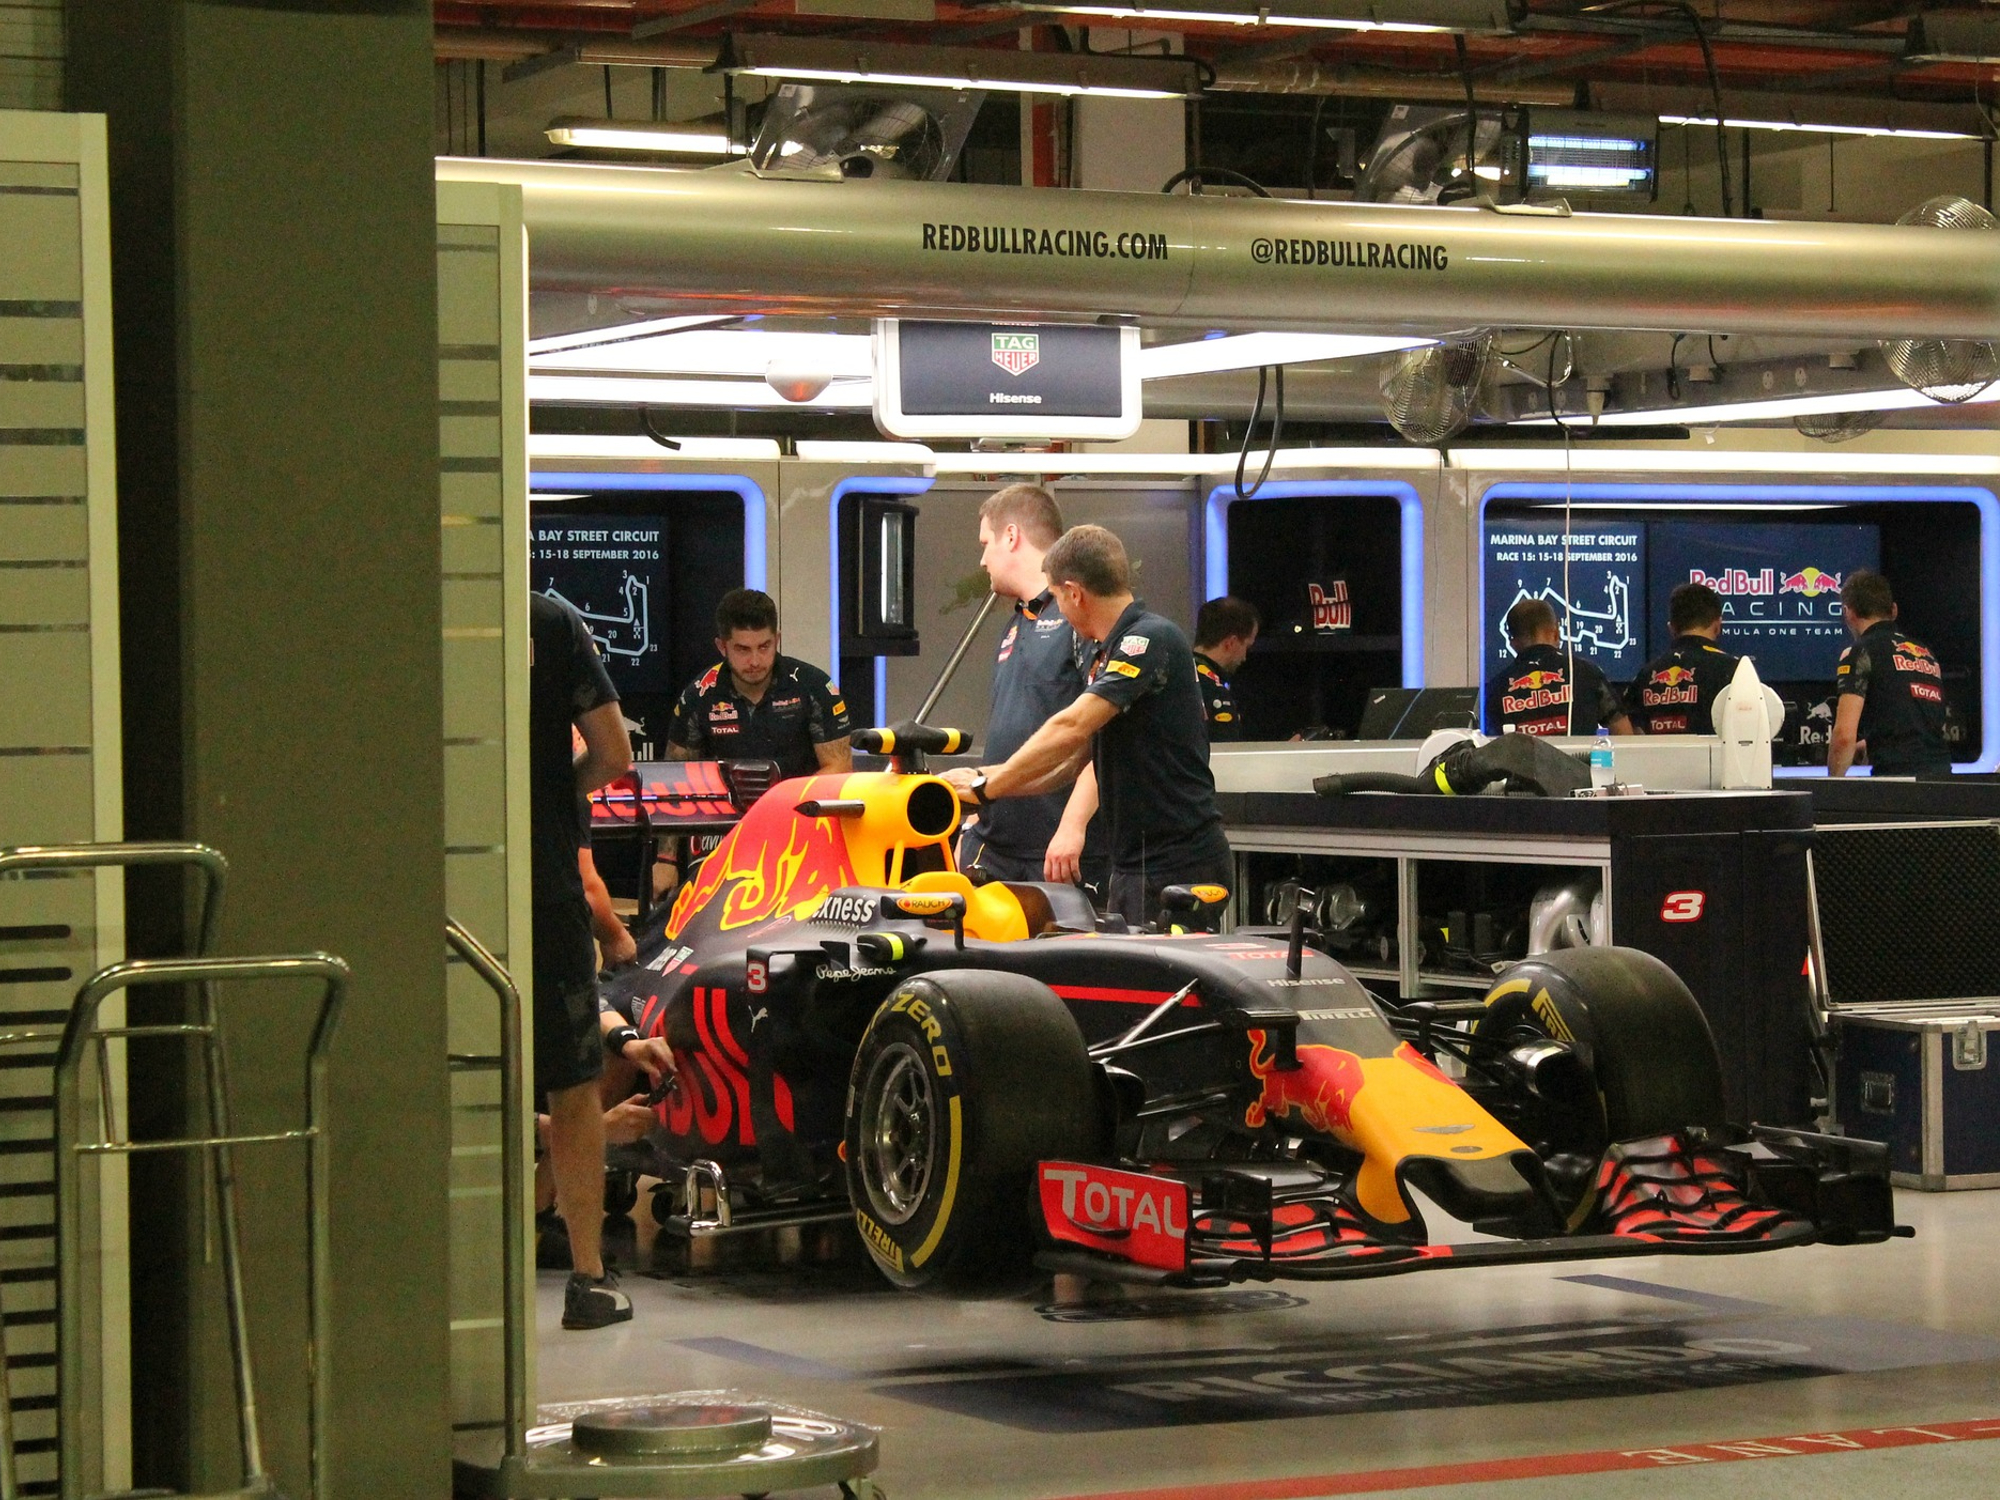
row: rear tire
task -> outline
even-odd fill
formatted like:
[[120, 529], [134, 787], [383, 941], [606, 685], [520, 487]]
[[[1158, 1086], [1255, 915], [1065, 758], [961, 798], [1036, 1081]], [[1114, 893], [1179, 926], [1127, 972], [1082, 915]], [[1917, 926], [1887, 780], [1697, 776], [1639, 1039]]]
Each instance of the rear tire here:
[[848, 1186], [862, 1240], [883, 1275], [905, 1289], [959, 1297], [1007, 1295], [1033, 1285], [1036, 1241], [1031, 1211], [1033, 1174], [1040, 1160], [1101, 1154], [1105, 1133], [1084, 1038], [1066, 1006], [1044, 984], [1013, 973], [966, 970], [923, 975], [899, 985], [877, 1010], [855, 1054], [847, 1099], [844, 1150]]
[[1580, 1043], [1588, 1048], [1604, 1113], [1605, 1143], [1680, 1132], [1692, 1126], [1720, 1129], [1727, 1123], [1720, 1063], [1707, 1021], [1686, 985], [1660, 960], [1635, 948], [1595, 947], [1551, 952], [1509, 967], [1487, 994], [1487, 1012], [1478, 1024], [1479, 1034], [1501, 1040], [1515, 1033]]

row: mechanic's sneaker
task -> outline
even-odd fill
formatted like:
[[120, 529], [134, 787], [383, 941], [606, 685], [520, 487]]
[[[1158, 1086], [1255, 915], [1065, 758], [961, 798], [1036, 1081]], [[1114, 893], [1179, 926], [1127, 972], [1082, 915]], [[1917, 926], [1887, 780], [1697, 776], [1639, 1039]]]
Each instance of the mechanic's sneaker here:
[[572, 1272], [566, 1284], [564, 1312], [562, 1326], [569, 1330], [595, 1329], [631, 1319], [632, 1307], [628, 1296], [619, 1290], [615, 1273], [607, 1269], [604, 1275], [594, 1280], [581, 1272]]

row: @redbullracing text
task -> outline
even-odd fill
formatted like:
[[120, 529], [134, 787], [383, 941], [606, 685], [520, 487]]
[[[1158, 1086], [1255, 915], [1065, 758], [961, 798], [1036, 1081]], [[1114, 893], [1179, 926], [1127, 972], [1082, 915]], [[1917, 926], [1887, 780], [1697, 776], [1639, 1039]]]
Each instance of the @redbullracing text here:
[[1334, 269], [1446, 271], [1449, 265], [1448, 247], [1440, 244], [1415, 244], [1385, 241], [1329, 240], [1294, 238], [1258, 238], [1251, 242], [1251, 257], [1256, 264]]

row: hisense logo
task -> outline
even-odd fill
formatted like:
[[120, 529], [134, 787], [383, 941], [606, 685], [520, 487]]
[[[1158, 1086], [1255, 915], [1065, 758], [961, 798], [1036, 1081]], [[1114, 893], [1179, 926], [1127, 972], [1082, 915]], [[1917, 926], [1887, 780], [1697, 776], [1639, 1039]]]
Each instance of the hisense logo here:
[[1039, 363], [1039, 334], [1030, 333], [994, 332], [992, 336], [992, 362], [1012, 376], [1018, 377]]

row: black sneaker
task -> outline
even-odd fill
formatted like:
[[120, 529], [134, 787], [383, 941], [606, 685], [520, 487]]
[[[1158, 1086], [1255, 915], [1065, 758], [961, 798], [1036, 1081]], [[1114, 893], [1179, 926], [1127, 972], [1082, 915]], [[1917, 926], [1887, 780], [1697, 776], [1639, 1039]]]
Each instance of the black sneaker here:
[[632, 1307], [628, 1296], [619, 1290], [615, 1273], [607, 1269], [603, 1276], [594, 1280], [581, 1272], [573, 1271], [567, 1281], [562, 1326], [568, 1330], [596, 1329], [631, 1319]]

